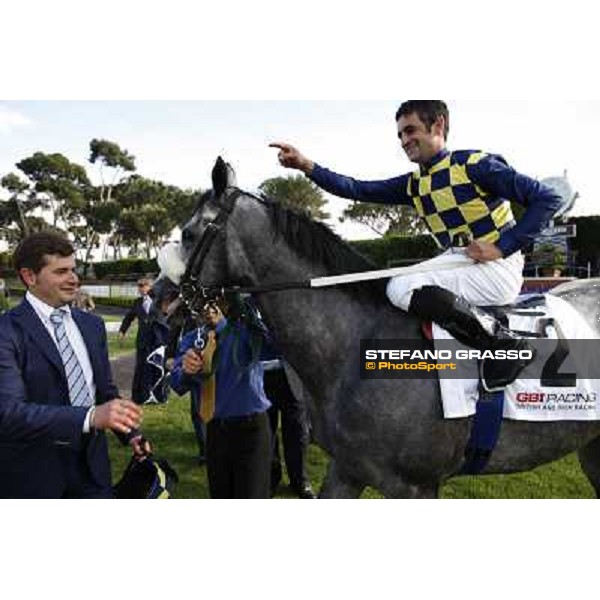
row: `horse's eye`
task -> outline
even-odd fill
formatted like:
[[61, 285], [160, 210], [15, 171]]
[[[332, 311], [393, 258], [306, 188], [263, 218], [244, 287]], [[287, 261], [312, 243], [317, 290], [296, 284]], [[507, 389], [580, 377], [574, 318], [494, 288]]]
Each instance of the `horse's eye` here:
[[182, 242], [185, 244], [190, 244], [194, 242], [195, 238], [195, 236], [190, 229], [185, 229], [182, 233]]

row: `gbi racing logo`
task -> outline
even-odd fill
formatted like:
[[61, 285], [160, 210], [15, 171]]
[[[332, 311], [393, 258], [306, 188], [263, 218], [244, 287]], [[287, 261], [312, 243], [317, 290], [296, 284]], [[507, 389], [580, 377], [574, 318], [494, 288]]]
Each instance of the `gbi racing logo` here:
[[535, 392], [519, 392], [516, 397], [516, 401], [521, 404], [531, 405], [548, 403], [565, 404], [576, 404], [574, 403], [587, 404], [596, 403], [597, 395], [595, 392], [589, 393], [579, 393], [575, 392], [569, 393], [557, 393]]
[[534, 404], [543, 403], [546, 395], [545, 393], [536, 393], [522, 392], [518, 393], [516, 399], [518, 403], [525, 404]]

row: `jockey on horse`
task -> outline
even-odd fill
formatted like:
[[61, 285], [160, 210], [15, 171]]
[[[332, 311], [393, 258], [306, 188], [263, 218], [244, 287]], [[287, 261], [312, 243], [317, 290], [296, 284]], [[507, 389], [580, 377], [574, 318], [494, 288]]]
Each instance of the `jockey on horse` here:
[[[392, 304], [425, 320], [434, 321], [461, 342], [479, 350], [521, 350], [529, 348], [527, 342], [509, 331], [494, 318], [477, 307], [510, 304], [516, 299], [522, 286], [523, 257], [521, 250], [535, 239], [562, 204], [561, 197], [549, 187], [516, 171], [500, 156], [477, 151], [450, 151], [445, 147], [449, 130], [449, 113], [445, 102], [434, 100], [411, 100], [402, 104], [396, 114], [398, 136], [408, 159], [419, 166], [418, 170], [391, 179], [378, 181], [361, 181], [335, 173], [310, 160], [288, 143], [275, 143], [270, 146], [279, 149], [279, 161], [283, 167], [301, 170], [318, 186], [334, 195], [357, 201], [405, 205], [414, 207], [444, 252], [427, 263], [425, 272], [391, 278], [386, 293]], [[483, 386], [490, 392], [510, 384], [530, 361], [484, 361]], [[526, 208], [522, 218], [516, 223], [509, 201], [514, 201]], [[464, 258], [464, 266], [456, 267], [457, 253]]]

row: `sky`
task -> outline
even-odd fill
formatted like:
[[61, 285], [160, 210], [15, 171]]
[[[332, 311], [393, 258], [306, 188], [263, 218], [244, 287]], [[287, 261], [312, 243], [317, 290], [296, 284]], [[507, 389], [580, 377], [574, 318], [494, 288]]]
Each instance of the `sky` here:
[[[103, 138], [116, 142], [136, 157], [137, 173], [185, 188], [210, 188], [210, 171], [219, 154], [234, 166], [241, 188], [253, 191], [267, 178], [292, 174], [278, 165], [276, 151], [267, 147], [271, 141], [289, 141], [315, 161], [336, 171], [363, 179], [389, 178], [414, 168], [404, 155], [397, 140], [394, 116], [400, 100], [298, 101], [160, 101], [0, 101], [0, 176], [15, 170], [15, 163], [37, 151], [62, 153], [74, 162], [85, 165], [91, 178], [98, 180], [97, 168], [87, 162], [91, 138]], [[596, 174], [595, 142], [600, 136], [600, 100], [580, 101], [448, 100], [451, 129], [448, 147], [456, 149], [479, 149], [501, 154], [519, 171], [538, 178], [561, 176], [566, 169], [572, 188], [580, 194], [573, 215], [599, 214], [600, 182]], [[372, 231], [361, 225], [337, 220], [347, 201], [327, 196], [332, 228], [348, 240], [374, 237]]]

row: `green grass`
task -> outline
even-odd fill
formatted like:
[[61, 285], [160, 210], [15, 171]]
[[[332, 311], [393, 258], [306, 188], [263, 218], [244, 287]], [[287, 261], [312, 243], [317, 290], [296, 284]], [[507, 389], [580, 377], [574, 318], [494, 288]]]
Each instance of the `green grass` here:
[[465, 477], [453, 479], [444, 487], [442, 496], [449, 499], [466, 498], [487, 498], [544, 499], [553, 498], [558, 499], [595, 498], [595, 493], [581, 469], [576, 456], [573, 454], [563, 459], [543, 466], [526, 473], [500, 476]]
[[103, 320], [108, 323], [109, 322], [121, 322], [124, 318], [119, 316], [113, 315], [102, 315]]
[[[135, 323], [130, 327], [124, 340], [120, 341], [119, 338], [118, 333], [108, 333], [108, 344], [109, 354], [111, 358], [114, 358], [121, 355], [129, 354], [135, 351], [135, 341], [137, 333], [137, 322], [133, 322]], [[122, 320], [109, 317], [103, 317], [105, 322]]]
[[[441, 497], [445, 499], [479, 499], [483, 498], [496, 499], [524, 499], [529, 498], [542, 499], [595, 498], [594, 492], [587, 479], [583, 474], [575, 455], [571, 455], [561, 460], [541, 467], [529, 472], [510, 475], [456, 477], [448, 481], [441, 491]], [[312, 481], [322, 482], [328, 459], [320, 449], [312, 446], [309, 452], [309, 460], [312, 465]], [[378, 491], [367, 488], [361, 498], [383, 498]]]
[[[206, 467], [200, 467], [195, 463], [198, 451], [190, 416], [189, 396], [180, 397], [172, 392], [167, 405], [149, 405], [144, 407], [144, 421], [143, 426], [144, 434], [151, 440], [157, 456], [166, 458], [179, 474], [180, 481], [176, 491], [176, 498], [209, 498]], [[307, 459], [307, 470], [314, 487], [318, 489], [325, 473], [328, 458], [316, 446], [310, 446]], [[113, 471], [113, 478], [115, 483], [123, 472], [130, 457], [129, 450], [120, 446], [115, 436], [109, 435], [109, 446]], [[287, 480], [284, 475], [284, 481], [277, 494], [277, 498], [293, 498], [287, 486]]]

